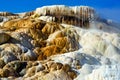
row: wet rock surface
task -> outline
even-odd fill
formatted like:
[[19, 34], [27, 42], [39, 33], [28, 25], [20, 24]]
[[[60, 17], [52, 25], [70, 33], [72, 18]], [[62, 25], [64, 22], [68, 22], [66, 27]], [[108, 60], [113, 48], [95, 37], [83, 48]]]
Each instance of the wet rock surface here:
[[[44, 80], [49, 80], [49, 77], [51, 77], [51, 80], [56, 80], [54, 79], [60, 80], [62, 79], [71, 80], [75, 78], [77, 76], [75, 71], [71, 68], [71, 66], [67, 64], [63, 64], [58, 62], [52, 61], [50, 60], [50, 56], [60, 54], [65, 54], [63, 53], [74, 51], [79, 49], [79, 43], [78, 45], [79, 36], [75, 30], [71, 27], [66, 28], [60, 24], [55, 22], [48, 22], [37, 19], [36, 19], [29, 17], [35, 13], [33, 12], [29, 12], [25, 14], [23, 18], [13, 19], [3, 22], [2, 27], [0, 27], [1, 32], [0, 35], [0, 77], [2, 78], [15, 79], [32, 80], [30, 79], [36, 80], [40, 79], [41, 80], [46, 79]], [[1, 16], [3, 16], [7, 18], [7, 16], [13, 16], [13, 14], [4, 13], [1, 13]]]
[[[60, 5], [58, 6], [47, 6], [40, 8], [38, 8], [34, 11], [16, 14], [11, 13], [7, 12], [1, 12], [0, 15], [0, 79], [3, 80], [5, 79], [10, 80], [89, 80], [93, 80], [95, 75], [94, 74], [94, 73], [98, 75], [94, 78], [97, 80], [104, 79], [102, 80], [106, 79], [106, 75], [107, 75], [109, 80], [114, 80], [114, 78], [119, 77], [119, 75], [117, 69], [119, 70], [120, 69], [119, 65], [120, 57], [120, 36], [119, 29], [112, 28], [111, 26], [101, 22], [95, 22], [94, 26], [93, 27], [92, 19], [94, 19], [94, 9], [87, 6], [69, 7]], [[113, 74], [116, 73], [116, 75], [111, 76], [111, 74]], [[116, 71], [111, 71], [109, 70], [114, 70]]]
[[24, 61], [14, 61], [10, 62], [7, 64], [1, 69], [0, 70], [1, 71], [0, 76], [1, 78], [8, 77], [15, 78], [15, 76], [17, 80], [19, 78], [23, 79], [28, 80], [26, 79], [31, 79], [38, 80], [38, 78], [40, 79], [44, 79], [49, 80], [50, 76], [52, 80], [56, 79], [60, 80], [62, 79], [71, 80], [75, 78], [76, 78], [77, 75], [75, 71], [73, 70], [72, 69], [68, 64], [64, 64], [56, 62], [50, 60], [46, 60], [44, 61], [26, 61], [28, 62]]
[[0, 44], [2, 44], [6, 42], [10, 39], [10, 36], [8, 34], [4, 33], [0, 33]]

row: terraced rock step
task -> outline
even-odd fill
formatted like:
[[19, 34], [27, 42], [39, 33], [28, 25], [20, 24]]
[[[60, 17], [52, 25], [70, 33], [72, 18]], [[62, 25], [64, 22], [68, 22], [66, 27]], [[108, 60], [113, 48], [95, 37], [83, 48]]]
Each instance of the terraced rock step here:
[[95, 12], [93, 8], [86, 6], [79, 6], [71, 7], [60, 5], [54, 5], [52, 6], [45, 6], [29, 12], [15, 14], [7, 12], [1, 12], [0, 15], [0, 80], [6, 80], [4, 79], [11, 80], [94, 80], [92, 79], [99, 80], [106, 80], [104, 79], [113, 80], [119, 80], [120, 72], [119, 73], [120, 66], [119, 68], [120, 62], [120, 31], [117, 27], [110, 24], [108, 25], [107, 19], [105, 22], [100, 20], [96, 20]]

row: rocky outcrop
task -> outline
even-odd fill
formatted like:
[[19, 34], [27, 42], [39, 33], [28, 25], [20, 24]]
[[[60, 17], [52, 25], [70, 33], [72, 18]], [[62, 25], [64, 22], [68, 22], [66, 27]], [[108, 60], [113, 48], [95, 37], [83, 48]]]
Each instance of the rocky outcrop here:
[[[51, 80], [62, 80], [60, 79], [73, 80], [77, 76], [76, 72], [71, 68], [72, 65], [68, 63], [64, 64], [57, 62], [56, 63], [52, 57], [51, 59], [51, 56], [59, 54], [64, 54], [64, 53], [73, 51], [78, 50], [80, 45], [79, 46], [78, 40], [79, 42], [79, 36], [74, 28], [70, 27], [72, 26], [66, 27], [62, 26], [61, 23], [69, 23], [73, 25], [74, 25], [75, 22], [72, 21], [77, 21], [80, 19], [73, 15], [63, 15], [62, 12], [59, 16], [55, 15], [48, 15], [48, 13], [44, 16], [51, 16], [51, 18], [55, 17], [53, 18], [55, 19], [51, 19], [48, 21], [39, 19], [39, 17], [41, 17], [44, 15], [40, 16], [39, 14], [36, 14], [36, 11], [32, 11], [34, 12], [30, 12], [23, 14], [16, 15], [10, 14], [3, 14], [1, 15], [9, 19], [7, 20], [3, 20], [2, 24], [0, 29], [7, 33], [0, 33], [1, 36], [0, 37], [1, 38], [0, 45], [0, 71], [1, 71], [0, 76], [2, 78], [7, 77], [10, 79], [33, 79], [35, 80], [40, 79], [44, 80], [43, 79], [49, 80], [49, 77], [51, 77]], [[76, 63], [75, 64], [75, 69], [79, 69], [80, 68], [80, 64]], [[19, 19], [19, 17], [22, 15], [23, 18]], [[12, 16], [16, 16], [16, 18], [11, 18]], [[76, 61], [75, 59], [75, 61], [73, 60], [75, 63]], [[38, 20], [37, 18], [38, 16]]]
[[0, 44], [7, 42], [10, 38], [10, 35], [9, 35], [5, 33], [0, 33]]
[[62, 5], [57, 6], [59, 5], [54, 5], [52, 6], [46, 6], [39, 8], [36, 9], [35, 13], [41, 15], [45, 16], [49, 15], [58, 16], [63, 16], [68, 15], [66, 16], [71, 16], [79, 18], [81, 18], [85, 17], [85, 19], [91, 18], [94, 14], [94, 9], [87, 6], [84, 6], [70, 7]]
[[[76, 74], [73, 70], [72, 71], [70, 66], [66, 64], [64, 65], [60, 63], [56, 63], [51, 61], [47, 61], [47, 63], [44, 63], [43, 61], [43, 65], [39, 66], [41, 65], [37, 65], [32, 67], [27, 70], [27, 75], [26, 73], [24, 77], [26, 77], [28, 79], [39, 79], [37, 78], [42, 79], [44, 79], [49, 80], [50, 76], [52, 80], [57, 79], [65, 79], [69, 80], [70, 78], [70, 80], [75, 78], [76, 76]], [[54, 76], [59, 76], [59, 78], [57, 77]], [[37, 72], [36, 70], [37, 68]], [[65, 78], [62, 78], [63, 77]]]
[[[120, 63], [120, 40], [119, 29], [117, 29], [118, 33], [116, 31], [115, 26], [113, 29], [110, 24], [108, 26], [106, 23], [94, 21], [94, 23], [91, 23], [92, 19], [93, 21], [95, 17], [94, 15], [95, 13], [94, 9], [86, 6], [70, 7], [60, 5], [58, 6], [53, 5], [55, 6], [47, 6], [39, 8], [38, 8], [34, 11], [16, 14], [8, 13], [0, 13], [0, 80], [2, 79], [15, 80], [89, 80], [87, 79], [93, 80], [95, 77], [95, 80], [103, 79], [107, 79], [106, 76], [110, 77], [109, 79], [112, 80], [111, 78], [111, 73], [113, 78], [120, 76], [116, 73], [119, 73], [119, 66], [112, 66]], [[110, 72], [110, 71], [112, 69], [116, 71]], [[102, 67], [101, 68], [102, 65], [106, 65]], [[86, 29], [89, 28], [91, 29]]]
[[55, 6], [48, 6], [50, 7], [46, 6], [41, 8], [37, 8], [35, 12], [34, 17], [36, 16], [37, 17], [41, 16], [40, 17], [39, 19], [44, 20], [50, 22], [54, 22], [52, 21], [66, 24], [69, 24], [82, 27], [87, 28], [90, 26], [89, 23], [89, 21], [94, 19], [94, 15], [95, 13], [94, 9], [87, 6], [81, 6], [73, 7], [69, 7], [62, 5], [57, 6], [53, 5]]
[[22, 19], [15, 19], [4, 22], [2, 27], [1, 28], [2, 32], [3, 31], [7, 33], [0, 33], [1, 36], [0, 37], [1, 38], [0, 43], [1, 41], [0, 50], [0, 66], [1, 70], [0, 77], [4, 78], [5, 77], [10, 77], [13, 79], [22, 77], [22, 79], [32, 79], [37, 80], [38, 78], [40, 79], [44, 79], [49, 80], [49, 77], [54, 80], [55, 79], [61, 80], [62, 79], [71, 80], [75, 78], [77, 76], [75, 70], [74, 72], [70, 66], [71, 65], [59, 63], [52, 61], [49, 60], [50, 56], [56, 55], [59, 54], [63, 54], [67, 52], [74, 51], [79, 49], [79, 45], [78, 43], [79, 37], [76, 31], [71, 27], [65, 27], [55, 22], [48, 22], [37, 19], [29, 18], [26, 17]]
[[[49, 77], [50, 75], [53, 80], [56, 79], [63, 79], [62, 75], [63, 77], [64, 75], [64, 79], [69, 80], [71, 80], [75, 78], [76, 76], [75, 70], [74, 72], [68, 64], [66, 64], [58, 63], [53, 61], [49, 61], [50, 56], [56, 55], [59, 54], [63, 54], [66, 52], [74, 51], [78, 49], [79, 48], [79, 44], [78, 43], [79, 37], [76, 31], [71, 27], [65, 27], [55, 22], [48, 22], [37, 19], [36, 19], [25, 17], [26, 18], [19, 19], [15, 19], [4, 22], [1, 28], [1, 31], [6, 33], [0, 33], [0, 45], [0, 66], [1, 70], [0, 77], [4, 78], [5, 77], [10, 77], [11, 75], [11, 78], [16, 77], [23, 77], [23, 79], [49, 79]], [[56, 76], [60, 77], [58, 78], [54, 77]]]
[[23, 45], [23, 46], [28, 48], [31, 49], [33, 48], [36, 55], [37, 54], [40, 58], [40, 55], [43, 59], [44, 57], [46, 58], [52, 55], [59, 54], [72, 51], [77, 50], [79, 48], [78, 41], [79, 40], [78, 36], [76, 32], [73, 28], [65, 28], [59, 24], [54, 22], [53, 23], [49, 22], [45, 22], [40, 20], [36, 20], [27, 18], [27, 19], [14, 20], [8, 21], [3, 24], [5, 30], [9, 31], [13, 31], [11, 33], [11, 38], [12, 36], [11, 42], [15, 42]]
[[32, 62], [28, 61], [30, 62], [26, 62], [14, 61], [9, 63], [4, 66], [3, 69], [0, 69], [1, 73], [0, 72], [0, 77], [10, 77], [10, 76], [14, 77], [18, 77], [23, 76], [22, 79], [35, 79], [33, 80], [44, 79], [49, 80], [50, 76], [52, 80], [57, 79], [61, 80], [62, 79], [71, 80], [75, 78], [76, 76], [75, 70], [74, 72], [69, 65], [60, 63], [56, 63], [52, 61], [46, 60], [47, 61], [43, 61], [39, 62], [39, 61]]
[[15, 14], [8, 12], [0, 12], [0, 16], [17, 16], [17, 14]]
[[5, 17], [9, 20], [14, 19], [19, 19], [20, 17], [24, 17], [37, 18], [41, 20], [43, 20], [49, 22], [55, 22], [60, 23], [73, 25], [86, 28], [89, 28], [90, 26], [89, 22], [95, 19], [94, 18], [95, 13], [94, 9], [87, 6], [82, 6], [70, 7], [62, 5], [57, 6], [53, 5], [54, 6], [46, 6], [39, 8], [38, 8], [34, 11], [28, 12], [17, 14], [10, 13], [6, 12], [2, 12], [1, 11], [0, 16], [4, 16]]
[[29, 11], [31, 12], [26, 12], [23, 17], [28, 17], [34, 15], [34, 11]]
[[12, 13], [8, 12], [0, 12], [0, 20], [1, 18], [0, 22], [4, 22], [8, 20], [10, 20], [19, 18], [21, 17], [17, 14]]
[[16, 19], [15, 20], [11, 20], [4, 23], [3, 26], [6, 28], [10, 28], [14, 30], [17, 28], [28, 27], [30, 27], [28, 26], [32, 24], [32, 20], [26, 19], [19, 19], [21, 20]]

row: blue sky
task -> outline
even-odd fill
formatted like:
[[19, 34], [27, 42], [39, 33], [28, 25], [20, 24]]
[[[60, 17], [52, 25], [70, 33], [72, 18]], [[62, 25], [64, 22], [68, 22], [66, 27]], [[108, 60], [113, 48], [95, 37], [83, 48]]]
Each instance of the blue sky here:
[[38, 7], [44, 6], [47, 5], [55, 5], [57, 4], [62, 5], [60, 4], [71, 6], [81, 5], [85, 5], [93, 7], [97, 10], [98, 13], [106, 18], [107, 18], [120, 22], [120, 0], [1, 0], [0, 3], [1, 3], [0, 6], [0, 11], [5, 11], [19, 13], [17, 12], [22, 12], [34, 10]]

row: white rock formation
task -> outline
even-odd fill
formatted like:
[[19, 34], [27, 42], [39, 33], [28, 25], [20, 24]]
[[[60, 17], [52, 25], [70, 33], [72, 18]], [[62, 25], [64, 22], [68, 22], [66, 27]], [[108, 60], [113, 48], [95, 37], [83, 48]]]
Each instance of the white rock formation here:
[[[94, 16], [95, 14], [94, 9], [90, 7], [86, 6], [81, 6], [69, 7], [62, 5], [54, 5], [52, 6], [46, 6], [39, 8], [37, 8], [34, 13], [40, 15], [34, 19], [33, 22], [39, 20], [39, 19], [48, 22], [54, 22], [55, 18], [52, 16], [65, 16], [63, 15], [76, 17], [82, 19], [94, 19], [94, 21], [90, 21], [90, 28], [88, 29], [84, 29], [77, 26], [70, 25], [66, 24], [60, 24], [67, 29], [68, 29], [68, 33], [66, 29], [66, 35], [70, 37], [72, 36], [73, 37], [69, 39], [75, 38], [75, 40], [78, 40], [79, 50], [62, 54], [54, 55], [55, 56], [50, 56], [49, 59], [54, 61], [55, 62], [59, 62], [63, 64], [69, 64], [72, 68], [72, 70], [76, 70], [77, 76], [74, 80], [120, 80], [120, 29], [118, 29], [115, 25], [111, 25], [113, 21], [107, 21], [108, 23], [98, 20], [95, 21]], [[32, 51], [34, 47], [31, 43], [32, 42], [30, 36], [23, 34], [29, 32], [29, 30], [25, 29], [21, 29], [23, 30], [15, 30], [15, 32], [9, 32], [11, 36], [13, 39], [12, 43], [6, 43], [9, 39], [9, 36], [5, 34], [1, 33], [0, 34], [0, 58], [1, 62], [8, 63], [15, 60], [21, 59], [21, 57], [26, 58], [23, 60], [27, 60], [27, 58], [31, 58], [32, 59], [37, 58], [37, 55]], [[61, 71], [55, 70], [57, 71], [54, 71], [50, 74], [49, 73], [41, 78], [39, 77], [41, 80], [45, 79], [49, 79], [50, 75], [52, 80], [56, 80], [54, 79], [60, 80], [64, 79], [67, 80], [71, 80], [67, 74]], [[49, 42], [55, 39], [57, 34], [63, 31], [62, 29], [52, 33], [51, 33], [45, 41], [48, 42], [45, 45], [49, 45], [48, 43]], [[38, 75], [40, 74], [38, 73], [34, 75], [31, 75], [30, 71], [32, 71], [31, 67], [29, 71], [28, 69], [28, 73], [24, 76], [28, 80], [33, 78]], [[0, 17], [1, 19], [0, 25], [3, 26], [1, 25], [9, 19], [6, 17]], [[24, 13], [19, 14], [19, 18], [21, 15], [21, 19], [25, 14], [29, 16], [33, 14], [33, 12], [27, 13], [29, 14]], [[36, 63], [37, 67], [33, 67], [33, 74], [35, 69], [37, 73], [36, 68], [41, 69], [41, 65]], [[35, 28], [38, 27], [38, 30], [41, 25], [37, 24], [39, 25], [35, 25]], [[4, 40], [6, 39], [5, 35], [8, 36], [8, 40]], [[26, 76], [30, 75], [34, 77], [26, 77]], [[52, 31], [51, 26], [52, 25], [48, 26]], [[20, 43], [16, 44], [15, 41], [17, 42], [18, 41]], [[59, 76], [58, 75], [59, 73], [63, 74]], [[1, 15], [7, 15], [7, 13], [3, 14]], [[39, 52], [41, 50], [38, 50], [38, 54]], [[19, 53], [23, 55], [20, 55], [19, 57]], [[61, 76], [65, 76], [64, 78]], [[38, 33], [35, 34], [39, 35]], [[2, 68], [4, 65], [3, 63]], [[75, 44], [74, 41], [73, 44]], [[38, 32], [40, 31], [39, 29]], [[49, 50], [48, 53], [49, 55]], [[23, 78], [18, 78], [21, 79]]]
[[[106, 30], [109, 29], [109, 31], [105, 31], [105, 29], [101, 30], [98, 28], [92, 28], [91, 26], [91, 29], [84, 29], [69, 25], [63, 24], [61, 24], [65, 27], [74, 27], [74, 28], [77, 32], [79, 35], [79, 41], [80, 49], [77, 51], [72, 52], [63, 54], [61, 55], [57, 55], [52, 57], [52, 59], [56, 61], [56, 62], [60, 62], [64, 64], [68, 64], [75, 68], [76, 64], [78, 64], [78, 62], [81, 66], [82, 64], [82, 68], [78, 70], [75, 69], [78, 73], [78, 77], [74, 80], [118, 80], [120, 79], [119, 77], [120, 73], [119, 71], [120, 67], [116, 64], [120, 64], [120, 36], [118, 32], [119, 31], [120, 31], [119, 29], [116, 31], [117, 27], [116, 29], [109, 28], [110, 26], [103, 25], [106, 27]], [[114, 30], [115, 32], [113, 32]]]
[[39, 15], [46, 16], [47, 15], [51, 15], [56, 16], [57, 14], [57, 16], [61, 15], [62, 17], [62, 15], [73, 16], [79, 18], [83, 17], [81, 18], [85, 19], [89, 17], [90, 18], [94, 17], [94, 9], [90, 7], [86, 6], [80, 6], [70, 7], [62, 5], [54, 5], [52, 6], [46, 6], [39, 8], [36, 9], [35, 13]]

